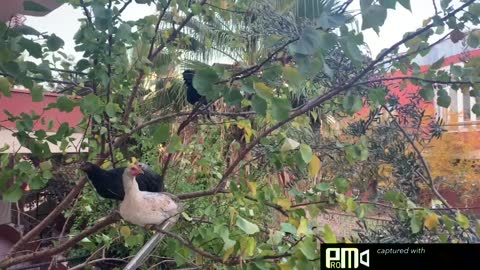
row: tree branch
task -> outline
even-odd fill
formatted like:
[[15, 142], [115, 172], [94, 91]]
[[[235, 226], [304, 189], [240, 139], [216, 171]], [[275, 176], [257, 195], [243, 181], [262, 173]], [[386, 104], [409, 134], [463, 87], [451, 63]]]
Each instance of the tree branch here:
[[431, 48], [435, 46], [445, 40], [453, 31], [454, 30], [452, 30], [441, 38], [425, 47], [421, 47], [416, 50], [412, 52], [403, 54], [396, 57], [391, 58], [386, 60], [379, 63], [377, 64], [380, 66], [382, 66], [388, 63], [405, 58], [416, 54], [420, 52]]
[[171, 0], [168, 0], [161, 13], [157, 21], [155, 28], [154, 35], [151, 40], [150, 45], [148, 56], [148, 59], [150, 59], [152, 55], [153, 51], [159, 28], [159, 26], [162, 20], [165, 15], [167, 10], [169, 7], [171, 3]]
[[[28, 76], [25, 77], [34, 81], [43, 82], [55, 83], [69, 85], [77, 86], [78, 84], [78, 83], [66, 81], [51, 79], [46, 79], [34, 77]], [[0, 72], [0, 74], [1, 76], [10, 77], [15, 79], [15, 77], [11, 75], [6, 73]]]
[[118, 14], [113, 17], [112, 21], [113, 21], [117, 18], [118, 18], [119, 15], [123, 13], [123, 12], [128, 6], [132, 1], [133, 0], [127, 0], [129, 1], [125, 2], [123, 6], [121, 6], [123, 7], [119, 9]]
[[13, 254], [19, 250], [29, 241], [42, 232], [44, 228], [48, 226], [58, 215], [60, 215], [63, 210], [66, 209], [75, 198], [82, 190], [83, 187], [87, 181], [87, 177], [83, 177], [79, 182], [70, 192], [64, 199], [61, 203], [50, 212], [47, 217], [42, 220], [42, 221], [26, 234], [10, 249], [9, 253]]
[[0, 264], [0, 269], [3, 269], [18, 263], [23, 262], [45, 258], [59, 253], [64, 251], [76, 245], [80, 241], [84, 238], [103, 229], [107, 226], [116, 222], [120, 220], [120, 216], [118, 212], [114, 212], [106, 217], [98, 221], [95, 225], [84, 230], [64, 243], [57, 246], [53, 248], [40, 251], [25, 255], [18, 256], [13, 258], [7, 256]]
[[198, 248], [192, 243], [188, 241], [177, 235], [167, 231], [162, 230], [158, 230], [159, 232], [164, 234], [178, 241], [191, 250], [196, 253], [206, 258], [208, 258], [218, 263], [224, 264], [230, 266], [239, 265], [237, 264], [246, 263], [258, 260], [273, 260], [291, 256], [291, 253], [285, 253], [274, 255], [261, 256], [252, 258], [244, 259], [240, 257], [234, 257], [230, 259], [225, 262], [223, 261], [222, 257], [210, 253], [202, 250]]
[[231, 82], [249, 77], [258, 71], [266, 64], [272, 60], [276, 55], [282, 51], [289, 45], [298, 40], [299, 40], [299, 38], [295, 38], [290, 40], [278, 48], [272, 53], [264, 60], [260, 63], [251, 67], [247, 68], [232, 75], [230, 79], [222, 80], [215, 83], [219, 84]]
[[418, 77], [410, 76], [400, 76], [398, 77], [385, 77], [377, 79], [369, 80], [360, 82], [353, 85], [354, 86], [364, 85], [367, 84], [379, 82], [389, 81], [398, 80], [413, 80], [431, 83], [434, 84], [461, 84], [472, 85], [476, 83], [480, 83], [480, 81], [469, 82], [467, 81], [446, 81], [438, 80], [426, 79]]
[[[174, 41], [179, 33], [181, 31], [194, 15], [193, 13], [189, 13], [177, 29], [170, 35], [168, 39], [164, 42], [156, 49], [151, 53], [150, 52], [148, 58], [151, 62], [166, 46], [166, 45]], [[133, 104], [133, 102], [135, 99], [141, 83], [145, 75], [145, 74], [142, 70], [137, 78], [131, 94], [126, 105], [123, 119], [123, 123], [126, 123], [131, 112]], [[201, 5], [205, 4], [206, 0], [202, 0], [199, 4]], [[160, 19], [162, 18], [166, 12], [166, 8], [164, 13], [160, 14]], [[152, 41], [156, 41], [153, 38]]]
[[80, 4], [82, 7], [84, 11], [85, 15], [87, 18], [87, 20], [91, 27], [94, 28], [93, 21], [91, 15], [86, 6], [84, 0], [80, 0]]
[[[283, 215], [286, 217], [287, 217], [290, 215], [280, 206], [267, 201], [265, 201], [264, 204], [272, 208], [273, 208], [278, 211]], [[258, 202], [258, 200], [250, 196], [243, 196], [247, 199], [253, 201]]]
[[[151, 56], [151, 59], [153, 59], [165, 48], [167, 44], [174, 41], [180, 32], [192, 18], [194, 15], [193, 13], [189, 13], [182, 22], [179, 26], [169, 37], [166, 42], [162, 43], [157, 49], [155, 49]], [[198, 3], [201, 7], [202, 6], [206, 3], [206, 0], [203, 0]]]
[[[383, 60], [385, 57], [396, 49], [401, 45], [432, 28], [435, 24], [432, 23], [423, 28], [418, 30], [415, 32], [408, 35], [401, 40], [397, 42], [388, 49], [384, 51], [361, 72], [346, 84], [342, 86], [337, 87], [321, 96], [318, 97], [310, 101], [293, 113], [286, 119], [277, 123], [260, 134], [240, 152], [238, 156], [226, 170], [220, 182], [216, 188], [218, 190], [222, 188], [226, 180], [230, 175], [234, 169], [253, 147], [259, 143], [261, 139], [269, 135], [270, 133], [279, 128], [293, 119], [305, 113], [336, 96], [345, 90], [350, 88], [358, 81], [374, 68], [376, 64]], [[444, 21], [453, 16], [464, 8], [472, 4], [476, 0], [470, 0], [452, 12], [442, 18], [441, 21]]]
[[416, 153], [418, 158], [420, 162], [423, 167], [428, 179], [428, 184], [432, 190], [438, 198], [443, 204], [449, 208], [453, 208], [451, 206], [441, 194], [436, 189], [433, 182], [433, 177], [432, 177], [430, 169], [423, 156], [421, 152], [412, 139], [401, 125], [396, 121], [395, 117], [392, 113], [387, 107], [383, 106], [383, 107], [387, 112], [392, 119], [392, 121], [412, 147]]

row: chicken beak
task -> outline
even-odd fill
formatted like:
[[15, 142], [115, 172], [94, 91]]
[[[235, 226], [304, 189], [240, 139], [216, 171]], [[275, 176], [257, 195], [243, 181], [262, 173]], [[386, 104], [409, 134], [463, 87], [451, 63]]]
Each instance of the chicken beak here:
[[142, 168], [140, 167], [142, 166], [136, 165], [135, 168], [137, 172], [137, 174], [144, 174], [144, 172]]

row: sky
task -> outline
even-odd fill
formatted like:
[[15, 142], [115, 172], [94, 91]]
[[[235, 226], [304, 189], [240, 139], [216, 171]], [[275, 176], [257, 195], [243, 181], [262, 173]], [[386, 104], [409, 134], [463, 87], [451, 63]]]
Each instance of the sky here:
[[[404, 8], [398, 2], [395, 10], [388, 10], [388, 14], [386, 22], [380, 29], [379, 35], [372, 30], [364, 31], [364, 39], [370, 48], [373, 58], [383, 49], [387, 48], [401, 39], [404, 33], [408, 31], [413, 31], [422, 26], [423, 20], [434, 14], [434, 8], [431, 0], [411, 0], [412, 12]], [[74, 51], [74, 42], [73, 37], [80, 25], [79, 18], [83, 17], [81, 9], [75, 9], [68, 5], [63, 5], [47, 15], [43, 17], [39, 17], [27, 16], [26, 24], [31, 26], [42, 32], [54, 33], [65, 41], [64, 52], [73, 55], [78, 59], [82, 55]], [[155, 6], [141, 5], [133, 3], [124, 11], [123, 18], [127, 20], [133, 20], [155, 13]], [[359, 9], [359, 0], [355, 0], [350, 9]]]

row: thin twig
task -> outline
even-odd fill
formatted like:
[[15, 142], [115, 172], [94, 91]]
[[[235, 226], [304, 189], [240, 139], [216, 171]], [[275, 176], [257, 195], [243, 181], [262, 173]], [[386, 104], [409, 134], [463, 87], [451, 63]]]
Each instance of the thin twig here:
[[168, 0], [159, 16], [155, 27], [154, 34], [150, 43], [150, 46], [147, 59], [150, 59], [152, 55], [155, 43], [157, 37], [160, 24], [163, 19], [164, 16], [171, 3], [171, 0]]
[[206, 5], [219, 10], [235, 13], [240, 14], [245, 14], [246, 12], [247, 11], [236, 10], [228, 9], [213, 5], [213, 4], [206, 3]]
[[68, 269], [73, 270], [75, 270], [82, 269], [88, 266], [96, 264], [101, 262], [110, 261], [120, 262], [124, 263], [128, 262], [124, 259], [112, 258], [101, 258], [90, 261], [87, 261]]
[[80, 4], [82, 7], [84, 11], [85, 15], [87, 18], [87, 20], [91, 27], [94, 28], [93, 20], [92, 19], [91, 15], [86, 6], [84, 0], [80, 0]]
[[121, 6], [123, 7], [119, 9], [118, 14], [117, 14], [113, 17], [112, 21], [114, 21], [119, 17], [132, 1], [133, 0], [127, 0], [129, 1], [125, 2], [123, 6]]
[[415, 143], [402, 126], [396, 121], [395, 117], [389, 109], [385, 106], [382, 107], [387, 111], [387, 112], [392, 119], [392, 121], [412, 147], [416, 153], [419, 160], [425, 171], [429, 186], [441, 202], [448, 208], [452, 208], [451, 206], [441, 194], [436, 189], [433, 182], [433, 177], [432, 177], [430, 169], [423, 156], [421, 152]]
[[299, 40], [299, 38], [295, 38], [290, 40], [278, 48], [272, 53], [264, 60], [258, 64], [251, 67], [247, 68], [232, 75], [230, 79], [222, 80], [215, 83], [219, 84], [231, 82], [249, 77], [258, 71], [266, 64], [270, 62], [276, 55], [282, 51], [289, 45], [293, 43], [298, 40]]
[[[55, 83], [69, 85], [78, 86], [78, 83], [66, 81], [59, 80], [53, 79], [47, 79], [28, 76], [25, 77], [34, 81], [43, 82]], [[1, 72], [0, 71], [0, 75], [3, 76], [8, 77], [15, 78], [14, 76], [7, 73]]]
[[378, 66], [382, 66], [388, 63], [390, 63], [397, 60], [403, 59], [412, 55], [414, 55], [425, 50], [427, 50], [437, 45], [446, 39], [453, 31], [454, 30], [451, 31], [440, 38], [436, 41], [429, 45], [424, 47], [422, 46], [416, 50], [412, 52], [408, 53], [402, 54], [396, 57], [390, 58], [377, 64]]
[[[287, 212], [280, 206], [266, 201], [265, 204], [266, 205], [272, 208], [273, 208], [278, 211], [283, 215], [286, 217], [288, 217], [289, 216]], [[250, 196], [243, 196], [247, 199], [253, 201], [258, 202], [258, 200]]]
[[438, 13], [438, 9], [436, 3], [436, 1], [434, 0], [432, 0], [433, 5], [435, 13], [434, 15], [437, 15]]

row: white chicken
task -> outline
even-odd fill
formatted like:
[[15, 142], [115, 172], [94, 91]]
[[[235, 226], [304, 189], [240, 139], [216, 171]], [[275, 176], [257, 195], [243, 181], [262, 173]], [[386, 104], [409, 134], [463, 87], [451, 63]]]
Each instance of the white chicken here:
[[175, 195], [165, 192], [152, 192], [140, 191], [137, 181], [134, 180], [136, 176], [143, 173], [143, 171], [140, 165], [135, 163], [129, 166], [125, 169], [122, 177], [125, 194], [124, 200], [120, 204], [120, 213], [121, 217], [130, 223], [145, 227], [151, 225], [157, 225], [161, 224], [168, 219], [175, 221], [182, 211], [183, 205]]

